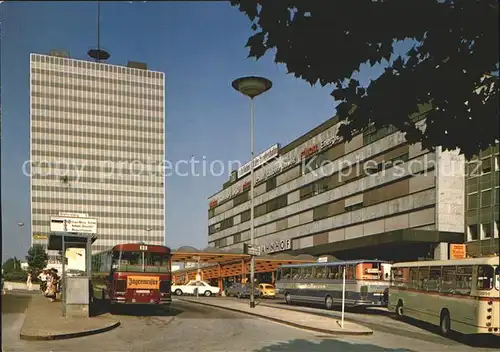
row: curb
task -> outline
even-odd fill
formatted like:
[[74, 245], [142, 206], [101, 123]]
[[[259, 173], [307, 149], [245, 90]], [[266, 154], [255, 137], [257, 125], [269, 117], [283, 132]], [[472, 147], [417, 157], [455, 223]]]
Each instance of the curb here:
[[102, 333], [107, 332], [116, 328], [121, 325], [120, 321], [116, 321], [115, 323], [109, 326], [102, 328], [79, 332], [65, 334], [45, 335], [44, 336], [38, 335], [27, 335], [20, 332], [20, 338], [23, 340], [32, 340], [30, 341], [39, 340], [58, 340], [75, 338], [94, 335]]
[[[275, 318], [256, 313], [241, 310], [234, 308], [225, 307], [203, 302], [178, 298], [180, 301], [193, 303], [212, 307], [227, 310], [260, 318], [272, 321], [278, 323], [301, 329], [306, 330], [332, 335], [343, 335], [358, 336], [362, 336], [373, 335], [373, 330], [366, 328], [368, 331], [359, 332], [353, 331], [336, 331], [325, 329], [315, 328], [310, 326], [299, 324], [294, 323], [280, 319]], [[303, 314], [309, 314], [308, 312]], [[361, 324], [355, 323], [359, 325]]]

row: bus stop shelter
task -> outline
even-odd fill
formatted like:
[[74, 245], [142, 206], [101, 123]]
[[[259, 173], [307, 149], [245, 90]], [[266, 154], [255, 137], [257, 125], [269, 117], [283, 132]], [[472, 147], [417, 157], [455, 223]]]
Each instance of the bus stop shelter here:
[[[80, 316], [89, 317], [89, 293], [91, 273], [92, 253], [91, 245], [98, 237], [94, 234], [59, 232], [54, 232], [49, 235], [47, 249], [52, 250], [61, 251], [63, 256], [62, 265], [62, 271], [61, 275], [63, 292], [62, 293], [62, 316]], [[84, 248], [86, 258], [85, 263], [86, 275], [78, 277], [67, 277], [65, 273], [66, 265], [66, 250], [70, 248]]]

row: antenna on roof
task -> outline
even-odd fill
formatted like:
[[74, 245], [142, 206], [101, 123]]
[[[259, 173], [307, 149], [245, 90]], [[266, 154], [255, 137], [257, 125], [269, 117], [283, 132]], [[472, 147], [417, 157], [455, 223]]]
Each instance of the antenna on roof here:
[[89, 56], [94, 59], [98, 62], [107, 60], [110, 56], [108, 52], [101, 48], [100, 37], [100, 1], [97, 1], [97, 47], [89, 50], [88, 53]]

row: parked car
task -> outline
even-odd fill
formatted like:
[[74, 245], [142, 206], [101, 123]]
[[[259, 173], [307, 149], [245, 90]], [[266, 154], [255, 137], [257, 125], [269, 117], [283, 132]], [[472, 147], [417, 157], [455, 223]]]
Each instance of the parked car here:
[[75, 269], [68, 269], [65, 273], [67, 277], [72, 277], [85, 276], [86, 272], [81, 270]]
[[207, 296], [207, 297], [218, 294], [221, 290], [217, 287], [213, 286], [204, 281], [200, 281], [192, 280], [187, 283], [183, 285], [171, 285], [171, 292], [178, 296], [185, 294], [190, 295], [195, 295], [197, 294]]
[[[234, 284], [230, 286], [225, 289], [225, 295], [228, 297], [234, 296], [239, 298], [243, 298], [250, 297], [250, 285], [247, 284], [235, 283]], [[260, 294], [258, 287], [256, 286], [254, 289], [254, 294], [257, 298]]]
[[276, 292], [275, 287], [271, 284], [266, 283], [262, 283], [258, 285], [258, 289], [260, 293], [260, 296], [266, 298], [275, 298], [276, 294]]

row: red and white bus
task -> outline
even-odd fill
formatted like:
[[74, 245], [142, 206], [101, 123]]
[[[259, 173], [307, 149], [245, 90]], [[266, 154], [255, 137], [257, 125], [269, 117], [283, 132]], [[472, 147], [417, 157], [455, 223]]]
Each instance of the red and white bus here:
[[92, 255], [91, 300], [98, 299], [108, 301], [111, 305], [136, 304], [161, 305], [167, 308], [171, 305], [171, 252], [169, 247], [139, 243], [117, 245], [108, 250]]

